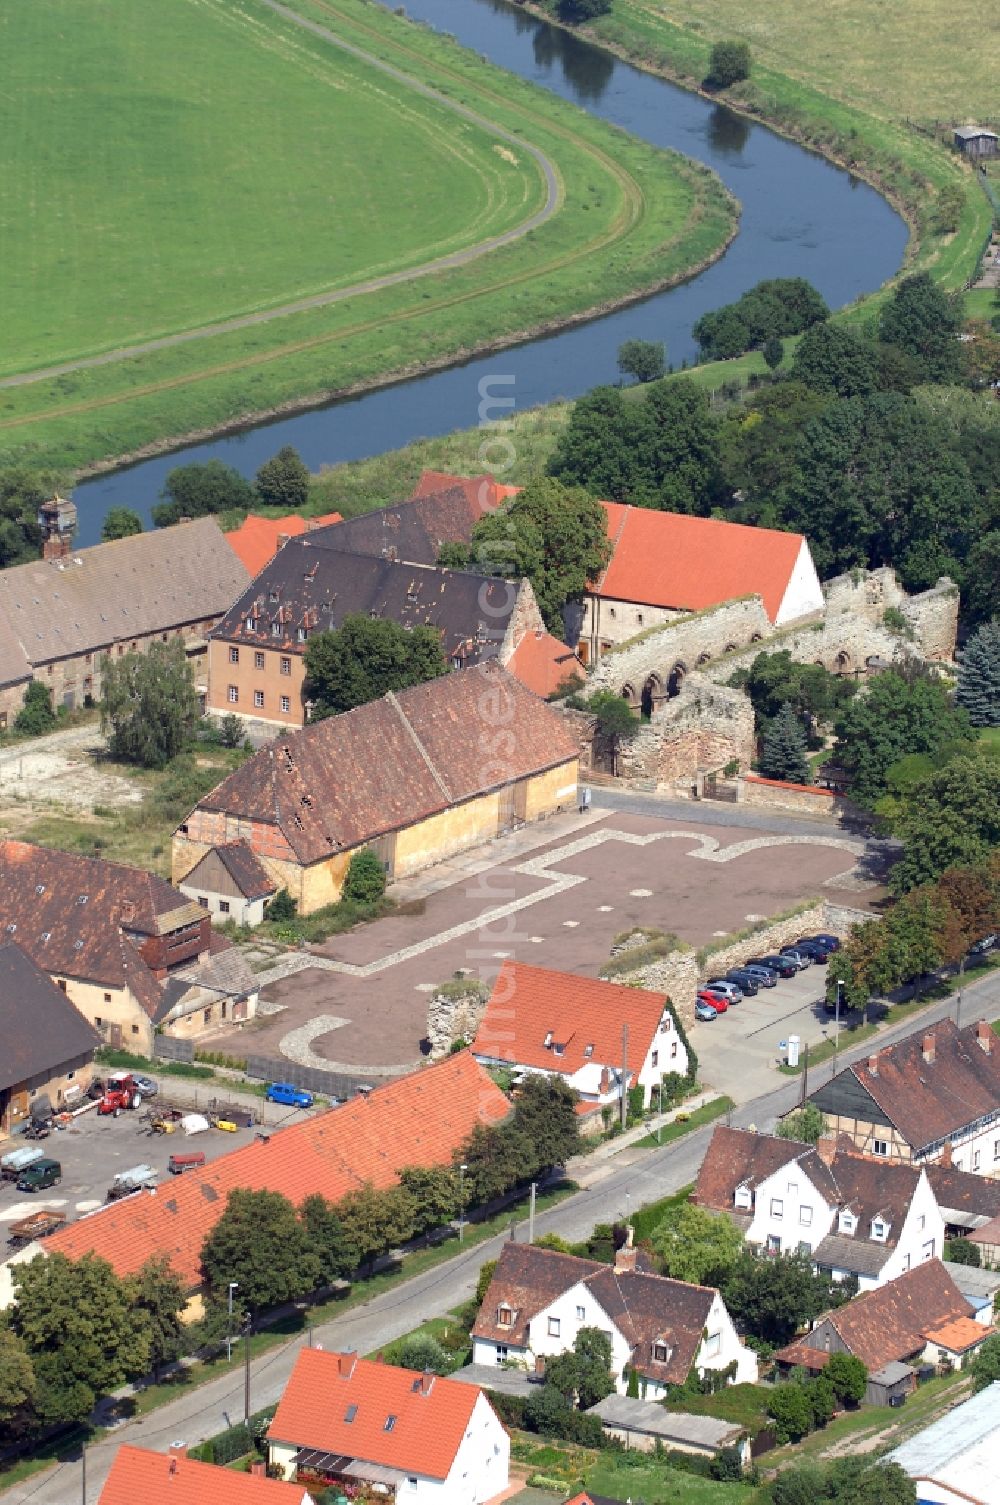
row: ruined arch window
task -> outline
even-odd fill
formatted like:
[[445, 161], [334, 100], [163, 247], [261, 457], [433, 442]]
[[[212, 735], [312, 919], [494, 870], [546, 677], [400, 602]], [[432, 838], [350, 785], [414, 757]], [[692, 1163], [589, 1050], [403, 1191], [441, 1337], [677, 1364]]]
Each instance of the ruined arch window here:
[[709, 652], [705, 651], [698, 656], [696, 663], [696, 668], [706, 663], [710, 662], [711, 656]]
[[673, 698], [678, 694], [687, 672], [687, 666], [682, 662], [678, 661], [671, 670], [667, 683], [667, 698]]
[[726, 647], [724, 651], [726, 654], [738, 651], [738, 646], [735, 642], [731, 642], [726, 645]]
[[761, 642], [764, 638], [760, 632], [756, 632], [751, 635], [750, 642], [755, 643]]
[[651, 716], [658, 702], [663, 699], [663, 686], [659, 676], [654, 673], [648, 677], [643, 687], [640, 704], [642, 715], [647, 718]]

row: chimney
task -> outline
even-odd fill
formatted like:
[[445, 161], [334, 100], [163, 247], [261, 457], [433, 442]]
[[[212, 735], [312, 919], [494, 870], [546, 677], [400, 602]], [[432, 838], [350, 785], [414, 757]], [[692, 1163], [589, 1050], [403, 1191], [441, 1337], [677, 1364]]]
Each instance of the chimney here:
[[990, 1025], [985, 1021], [980, 1020], [977, 1024], [976, 1029], [976, 1039], [980, 1047], [986, 1054], [990, 1054], [993, 1042], [992, 1037], [992, 1031]]
[[337, 1354], [339, 1375], [343, 1378], [349, 1378], [353, 1373], [357, 1360], [357, 1351], [350, 1351]]
[[942, 1168], [951, 1168], [952, 1164], [952, 1147], [950, 1141], [946, 1141], [942, 1148], [938, 1163]]
[[599, 1093], [603, 1096], [607, 1095], [610, 1089], [610, 1073], [607, 1067], [603, 1067], [601, 1072]]
[[259, 1477], [266, 1477], [266, 1464], [264, 1460], [254, 1460], [251, 1464], [250, 1472], [252, 1476]]
[[871, 1076], [878, 1076], [878, 1056], [877, 1052], [868, 1057], [868, 1070]]
[[637, 1252], [633, 1245], [634, 1231], [630, 1223], [626, 1228], [626, 1240], [624, 1245], [615, 1251], [615, 1272], [619, 1273], [636, 1270]]
[[935, 1057], [935, 1038], [933, 1032], [929, 1032], [924, 1035], [922, 1045], [922, 1053], [924, 1062], [928, 1064], [933, 1064]]
[[827, 1134], [821, 1136], [817, 1141], [815, 1147], [817, 1153], [822, 1162], [829, 1167], [833, 1162], [837, 1152], [837, 1139], [835, 1135]]
[[47, 560], [60, 560], [72, 553], [72, 542], [77, 522], [76, 504], [56, 494], [38, 507], [37, 522], [42, 534], [42, 559]]
[[430, 1394], [434, 1384], [435, 1376], [433, 1372], [429, 1371], [424, 1371], [420, 1378], [419, 1387], [419, 1393], [427, 1397]]
[[173, 1441], [168, 1448], [168, 1455], [173, 1459], [187, 1458], [187, 1444], [183, 1441]]
[[277, 549], [280, 550], [289, 542], [290, 535], [286, 533], [279, 533], [277, 536]]

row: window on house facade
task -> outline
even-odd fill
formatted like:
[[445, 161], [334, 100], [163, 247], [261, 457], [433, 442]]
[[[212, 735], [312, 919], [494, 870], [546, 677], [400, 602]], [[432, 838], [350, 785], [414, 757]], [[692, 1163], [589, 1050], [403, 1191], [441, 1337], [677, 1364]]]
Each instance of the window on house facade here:
[[770, 1213], [773, 1218], [780, 1219], [783, 1217], [783, 1199], [771, 1198]]
[[808, 1241], [804, 1240], [799, 1240], [797, 1247], [798, 1253], [801, 1255], [807, 1255], [811, 1253], [811, 1247]]
[[787, 1192], [789, 1197], [792, 1198], [796, 1197], [798, 1193], [798, 1183], [795, 1181], [789, 1181], [787, 1184]]
[[884, 1221], [877, 1219], [872, 1221], [872, 1237], [879, 1241], [885, 1241], [888, 1232], [888, 1228]]
[[286, 676], [291, 674], [291, 658], [283, 655], [280, 659], [280, 673]]
[[799, 1220], [800, 1226], [811, 1226], [813, 1211], [812, 1207], [805, 1204], [801, 1204], [799, 1212]]
[[677, 1041], [673, 1041], [671, 1045], [670, 1054], [671, 1059], [675, 1059], [678, 1054], [678, 1045]]
[[283, 713], [290, 713], [290, 697], [286, 696], [281, 696], [280, 701], [280, 708]]
[[704, 1352], [706, 1357], [712, 1357], [718, 1355], [721, 1349], [721, 1333], [709, 1334], [704, 1341]]
[[95, 1016], [94, 1023], [95, 1027], [99, 1029], [103, 1027], [103, 1019], [99, 1016]]
[[908, 1253], [903, 1256], [902, 1270], [904, 1273], [910, 1269], [911, 1265], [911, 1258]]
[[769, 1253], [779, 1253], [781, 1249], [781, 1239], [779, 1235], [772, 1234], [767, 1236], [766, 1244], [766, 1248]]
[[107, 1003], [111, 1002], [112, 996], [110, 992], [104, 992], [103, 997], [103, 1001]]
[[873, 1141], [873, 1154], [881, 1156], [888, 1156], [889, 1152], [889, 1146], [887, 1141], [877, 1139]]
[[239, 691], [237, 686], [229, 684], [227, 694], [228, 702], [234, 704], [239, 702]]
[[548, 1317], [547, 1331], [549, 1336], [554, 1337], [559, 1337], [561, 1324], [560, 1319], [555, 1317]]
[[576, 1308], [576, 1318], [580, 1321], [585, 1321], [585, 1307], [578, 1305]]
[[225, 900], [220, 900], [219, 905], [219, 911], [223, 914], [228, 914], [230, 911], [230, 902]]
[[658, 1059], [659, 1055], [658, 1051], [653, 1051], [651, 1055], [651, 1066], [654, 1068], [658, 1066]]
[[749, 1209], [751, 1206], [751, 1194], [749, 1188], [745, 1187], [738, 1187], [735, 1192], [734, 1198], [735, 1206], [739, 1208]]
[[65, 993], [67, 990], [67, 984], [65, 980], [59, 979], [58, 984], [59, 988]]
[[923, 1244], [922, 1249], [922, 1260], [926, 1261], [934, 1258], [935, 1252], [935, 1241], [932, 1239]]
[[131, 1028], [131, 1032], [134, 1036], [139, 1034], [139, 1026], [136, 1024], [132, 1024]]
[[972, 1169], [974, 1172], [979, 1170], [981, 1165], [981, 1153], [979, 1149], [973, 1151], [972, 1160]]
[[209, 907], [209, 902], [207, 896], [199, 896], [198, 901], [199, 905], [203, 908], [207, 910]]
[[994, 1161], [1000, 1161], [1000, 1139], [994, 1140]]
[[513, 1310], [508, 1306], [502, 1305], [498, 1308], [497, 1317], [497, 1324], [502, 1327], [508, 1327], [512, 1325], [513, 1317]]
[[496, 1344], [496, 1364], [501, 1365], [507, 1361], [509, 1351], [507, 1345]]
[[856, 1219], [853, 1213], [846, 1211], [842, 1211], [839, 1220], [839, 1231], [848, 1234], [853, 1234], [856, 1227]]
[[255, 708], [264, 708], [264, 692], [259, 690], [254, 692], [254, 702]]
[[203, 1022], [205, 1026], [210, 1025], [212, 1018], [212, 1007], [208, 1007], [203, 1010]]
[[264, 670], [265, 666], [265, 654], [260, 651], [256, 651], [254, 655], [254, 666], [256, 670]]

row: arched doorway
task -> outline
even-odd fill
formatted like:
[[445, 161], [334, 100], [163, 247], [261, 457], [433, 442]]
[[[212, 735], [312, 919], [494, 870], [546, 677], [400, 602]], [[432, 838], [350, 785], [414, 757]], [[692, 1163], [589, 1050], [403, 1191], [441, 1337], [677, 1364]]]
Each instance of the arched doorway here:
[[644, 718], [649, 719], [660, 702], [664, 697], [662, 682], [657, 674], [653, 673], [647, 679], [643, 687], [640, 705], [641, 714]]
[[667, 683], [667, 698], [673, 698], [678, 695], [687, 673], [687, 666], [679, 660], [671, 670]]

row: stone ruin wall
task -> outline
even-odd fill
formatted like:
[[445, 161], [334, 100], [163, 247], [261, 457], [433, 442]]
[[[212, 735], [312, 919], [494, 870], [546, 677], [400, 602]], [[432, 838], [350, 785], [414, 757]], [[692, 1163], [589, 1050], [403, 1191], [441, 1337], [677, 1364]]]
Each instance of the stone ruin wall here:
[[631, 740], [623, 743], [618, 754], [618, 776], [629, 779], [651, 779], [658, 783], [690, 782], [695, 769], [720, 769], [735, 761], [743, 769], [748, 767], [755, 751], [753, 707], [742, 692], [714, 684], [700, 674], [688, 675], [675, 698], [660, 701], [652, 717]]

